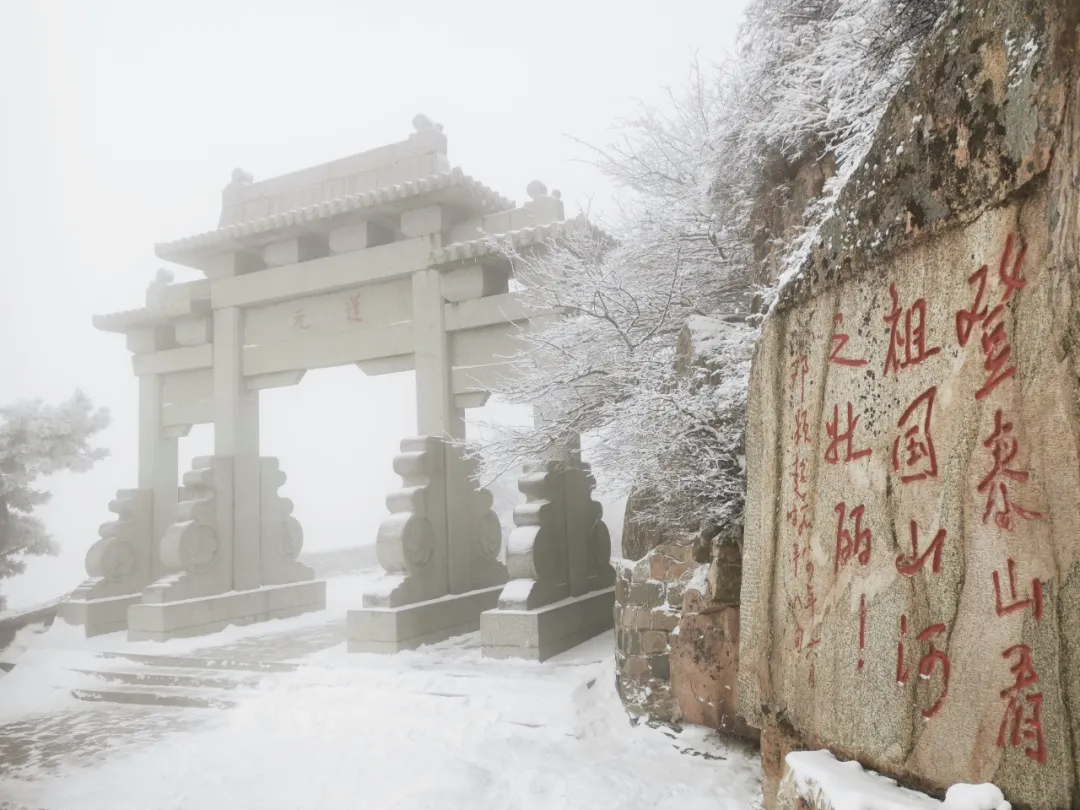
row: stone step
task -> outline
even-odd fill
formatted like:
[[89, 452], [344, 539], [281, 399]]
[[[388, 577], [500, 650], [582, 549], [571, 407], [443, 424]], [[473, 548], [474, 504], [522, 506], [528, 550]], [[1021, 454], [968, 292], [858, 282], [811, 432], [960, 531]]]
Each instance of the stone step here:
[[215, 709], [232, 708], [237, 702], [227, 698], [201, 694], [183, 687], [151, 686], [143, 686], [135, 684], [127, 684], [109, 688], [76, 688], [71, 691], [72, 696], [83, 701], [170, 707]]
[[217, 689], [228, 690], [245, 686], [254, 687], [262, 680], [257, 677], [242, 676], [236, 677], [220, 677], [220, 670], [214, 672], [180, 667], [156, 667], [145, 671], [134, 670], [126, 671], [77, 669], [72, 671], [109, 682], [149, 686], [179, 686], [198, 689]]
[[175, 656], [120, 652], [103, 652], [98, 655], [99, 659], [124, 660], [154, 667], [199, 669], [206, 670], [282, 673], [294, 672], [299, 668], [299, 664], [241, 659], [230, 657], [213, 658], [190, 656]]

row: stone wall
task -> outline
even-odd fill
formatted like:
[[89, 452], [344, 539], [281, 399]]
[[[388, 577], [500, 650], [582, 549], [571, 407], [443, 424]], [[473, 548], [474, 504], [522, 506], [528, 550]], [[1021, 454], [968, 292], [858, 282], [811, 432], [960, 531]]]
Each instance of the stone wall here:
[[1071, 0], [993, 0], [956, 7], [919, 57], [910, 79], [890, 106], [868, 155], [845, 190], [800, 281], [787, 287], [765, 326], [753, 361], [747, 437], [748, 490], [744, 541], [739, 708], [762, 733], [767, 805], [772, 802], [788, 750], [822, 747], [938, 796], [953, 782], [996, 782], [1015, 805], [1045, 810], [1080, 805], [1080, 408], [1080, 97], [1074, 75], [1080, 5]]
[[719, 545], [711, 563], [695, 563], [693, 543], [662, 543], [637, 562], [624, 564], [619, 570], [616, 588], [616, 676], [618, 691], [628, 712], [636, 718], [673, 725], [689, 723], [713, 728], [733, 736], [756, 739], [757, 731], [749, 727], [738, 713], [739, 611], [738, 601], [741, 554], [734, 544]]
[[616, 659], [616, 681], [619, 694], [628, 712], [635, 717], [665, 723], [676, 723], [681, 718], [670, 686], [670, 635], [679, 625], [685, 588], [698, 567], [693, 561], [693, 546], [667, 542], [654, 548], [636, 563], [627, 561], [617, 569], [615, 609]]

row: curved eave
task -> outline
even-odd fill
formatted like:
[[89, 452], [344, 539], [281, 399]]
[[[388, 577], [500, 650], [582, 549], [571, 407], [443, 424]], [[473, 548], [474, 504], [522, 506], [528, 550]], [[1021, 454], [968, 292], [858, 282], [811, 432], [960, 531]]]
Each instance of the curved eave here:
[[[580, 220], [576, 219], [529, 227], [500, 234], [494, 234], [490, 237], [455, 243], [433, 251], [432, 262], [434, 266], [446, 265], [499, 253], [506, 248], [519, 249], [540, 245], [558, 238], [573, 229], [581, 228]], [[594, 237], [612, 245], [616, 242], [610, 235], [595, 226], [589, 225], [589, 229]]]

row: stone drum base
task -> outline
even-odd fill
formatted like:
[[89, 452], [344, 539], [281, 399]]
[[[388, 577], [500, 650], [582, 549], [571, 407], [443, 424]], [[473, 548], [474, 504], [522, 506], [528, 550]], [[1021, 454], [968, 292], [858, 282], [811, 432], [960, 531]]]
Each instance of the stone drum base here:
[[496, 606], [503, 585], [460, 594], [450, 595], [431, 600], [393, 608], [367, 607], [348, 611], [347, 622], [348, 652], [390, 653], [412, 649], [480, 629], [480, 614]]
[[173, 638], [197, 636], [216, 632], [230, 625], [241, 625], [296, 616], [301, 614], [326, 609], [326, 583], [320, 579], [243, 591], [235, 591], [212, 596], [173, 602], [132, 604], [128, 611], [128, 639], [134, 641], [148, 640], [161, 641]]
[[496, 609], [485, 612], [481, 618], [481, 637], [484, 656], [496, 658], [523, 658], [529, 660], [544, 661], [613, 628], [614, 587], [572, 597], [532, 610], [512, 610]]
[[83, 627], [86, 637], [116, 632], [126, 629], [128, 625], [128, 608], [132, 605], [141, 603], [142, 593], [136, 593], [107, 598], [88, 600], [68, 600], [59, 606], [58, 614], [67, 624]]

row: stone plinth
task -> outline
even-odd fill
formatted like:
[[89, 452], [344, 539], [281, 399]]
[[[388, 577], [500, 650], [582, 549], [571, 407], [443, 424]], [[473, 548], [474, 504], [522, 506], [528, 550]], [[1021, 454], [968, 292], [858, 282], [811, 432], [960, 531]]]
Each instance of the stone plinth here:
[[73, 597], [59, 606], [58, 613], [67, 623], [75, 626], [82, 627], [87, 637], [121, 631], [127, 628], [128, 607], [141, 603], [142, 593], [136, 593], [119, 596], [93, 599], [77, 599]]
[[230, 625], [242, 625], [296, 616], [304, 613], [326, 609], [326, 583], [322, 581], [308, 581], [281, 585], [265, 586], [256, 590], [238, 591], [174, 602], [142, 603], [132, 605], [128, 611], [128, 639], [135, 641], [147, 640], [164, 641], [173, 638], [203, 635], [219, 631]]
[[442, 641], [457, 635], [480, 630], [482, 613], [496, 606], [502, 585], [462, 594], [449, 595], [426, 601], [398, 607], [371, 607], [348, 611], [347, 621], [348, 651], [360, 653], [392, 653]]
[[570, 597], [534, 610], [493, 609], [482, 614], [480, 624], [484, 656], [496, 658], [520, 658], [528, 660], [543, 661], [580, 644], [611, 628], [614, 603], [614, 587], [576, 597]]

